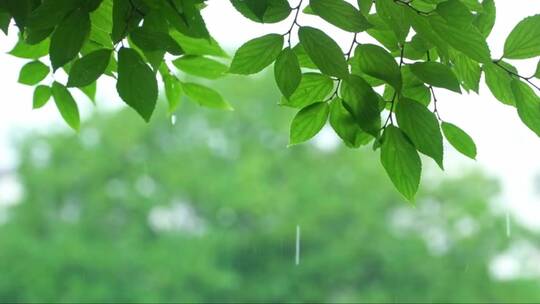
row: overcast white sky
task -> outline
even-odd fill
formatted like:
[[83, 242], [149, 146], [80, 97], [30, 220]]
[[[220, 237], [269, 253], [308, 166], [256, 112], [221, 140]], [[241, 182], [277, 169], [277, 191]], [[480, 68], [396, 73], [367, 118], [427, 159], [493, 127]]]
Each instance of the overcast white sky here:
[[[446, 162], [447, 174], [458, 174], [467, 168], [480, 168], [497, 177], [502, 181], [503, 193], [499, 200], [502, 207], [512, 209], [515, 214], [531, 226], [540, 228], [540, 195], [535, 192], [535, 180], [540, 171], [540, 139], [520, 122], [514, 108], [503, 105], [492, 97], [485, 85], [481, 85], [481, 97], [476, 95], [458, 95], [441, 89], [437, 90], [441, 113], [444, 120], [455, 123], [467, 131], [476, 141], [479, 153], [477, 162], [470, 161], [456, 154], [450, 147], [446, 147]], [[5, 54], [15, 43], [15, 36], [7, 38], [0, 33], [0, 64], [2, 68], [0, 74], [0, 169], [12, 167], [16, 159], [10, 139], [13, 135], [31, 130], [56, 130], [66, 128], [54, 107], [50, 105], [38, 110], [31, 110], [32, 89], [17, 83], [18, 72], [24, 61]], [[250, 39], [271, 32], [284, 33], [290, 24], [290, 20], [276, 25], [260, 25], [240, 17], [227, 0], [208, 0], [209, 6], [203, 11], [210, 31], [219, 42], [228, 49], [233, 49]], [[489, 39], [493, 58], [500, 57], [505, 38], [514, 26], [523, 18], [540, 12], [540, 1], [528, 0], [496, 0], [498, 13], [496, 25]], [[350, 43], [351, 35], [326, 25], [327, 32], [344, 47]], [[107, 107], [113, 104], [120, 104], [117, 98], [110, 98], [111, 86], [97, 94], [101, 96], [107, 96], [107, 100], [100, 103], [100, 107]], [[532, 74], [536, 66], [536, 62], [514, 62], [526, 76]], [[326, 26], [315, 17], [303, 15], [300, 20], [300, 24], [314, 24], [318, 26]], [[0, 202], [10, 187], [0, 185]], [[82, 108], [83, 116], [91, 112], [90, 107], [86, 106]], [[290, 0], [292, 7], [297, 4], [299, 0]]]

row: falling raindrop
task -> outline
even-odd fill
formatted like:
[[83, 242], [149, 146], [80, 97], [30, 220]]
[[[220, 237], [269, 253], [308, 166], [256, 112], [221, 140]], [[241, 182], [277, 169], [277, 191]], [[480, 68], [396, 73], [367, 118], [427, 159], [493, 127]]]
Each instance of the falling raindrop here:
[[508, 211], [506, 214], [506, 236], [509, 237], [511, 236], [511, 230], [510, 215]]
[[174, 126], [176, 123], [177, 118], [176, 115], [172, 115], [171, 118], [171, 124]]
[[300, 227], [298, 224], [296, 227], [296, 234], [295, 259], [295, 265], [299, 265], [300, 261]]

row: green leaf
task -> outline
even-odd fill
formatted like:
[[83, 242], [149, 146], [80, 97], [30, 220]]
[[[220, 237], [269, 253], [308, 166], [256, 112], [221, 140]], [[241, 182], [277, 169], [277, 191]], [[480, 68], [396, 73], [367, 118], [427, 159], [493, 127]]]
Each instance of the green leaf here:
[[329, 120], [330, 124], [336, 133], [348, 147], [356, 148], [366, 144], [374, 138], [367, 133], [362, 131], [356, 122], [355, 118], [348, 111], [343, 104], [343, 101], [339, 98], [335, 98], [330, 105], [330, 109]]
[[433, 28], [429, 21], [428, 17], [419, 15], [412, 10], [406, 10], [406, 14], [408, 15], [411, 25], [419, 37], [423, 39], [436, 47], [441, 57], [447, 57], [448, 55], [449, 46], [447, 42], [444, 37], [439, 35]]
[[377, 95], [368, 83], [358, 75], [351, 75], [349, 79], [343, 81], [341, 87], [341, 95], [344, 101], [344, 105], [356, 120], [361, 129], [366, 132], [375, 136], [378, 134], [380, 126], [380, 122], [379, 99]]
[[44, 79], [48, 74], [50, 70], [48, 66], [39, 61], [33, 61], [28, 63], [22, 67], [19, 75], [18, 82], [22, 84], [30, 85], [34, 85], [38, 83]]
[[471, 137], [465, 132], [461, 129], [455, 125], [447, 122], [442, 122], [441, 127], [445, 137], [452, 146], [458, 151], [464, 155], [472, 159], [476, 159], [477, 151], [476, 145]]
[[291, 123], [289, 145], [295, 145], [307, 141], [316, 135], [323, 127], [328, 119], [329, 107], [326, 102], [319, 102], [310, 105], [300, 110], [296, 115]]
[[185, 93], [191, 100], [196, 102], [200, 105], [204, 107], [218, 109], [233, 111], [233, 107], [229, 103], [225, 101], [219, 93], [212, 89], [202, 85], [194, 83], [182, 83], [182, 87]]
[[63, 66], [70, 61], [75, 58], [81, 49], [90, 31], [90, 21], [88, 12], [84, 11], [81, 8], [74, 11], [58, 25], [51, 38], [49, 53], [53, 71]]
[[[509, 105], [515, 105], [516, 103], [512, 90], [511, 85], [512, 78], [509, 73], [502, 68], [498, 66], [494, 63], [483, 64], [483, 69], [485, 76], [485, 80], [486, 84], [492, 93], [494, 97], [503, 103]], [[515, 70], [513, 67], [510, 66], [507, 68]], [[499, 62], [500, 64], [504, 64], [504, 62]]]
[[163, 75], [164, 87], [168, 103], [168, 109], [169, 113], [173, 113], [178, 107], [181, 101], [182, 93], [182, 85], [179, 80], [175, 77], [169, 74]]
[[33, 98], [33, 109], [37, 109], [42, 107], [47, 103], [50, 98], [52, 94], [51, 88], [47, 86], [43, 85], [39, 85], [34, 89]]
[[492, 30], [495, 23], [496, 17], [496, 9], [494, 0], [482, 0], [482, 10], [475, 17], [473, 24], [477, 27], [484, 37], [488, 37]]
[[235, 74], [241, 74], [246, 75], [258, 73], [273, 62], [274, 62], [281, 51], [283, 46], [283, 36], [276, 34], [269, 34], [264, 36], [253, 39], [247, 42], [239, 48], [235, 54], [230, 67], [229, 72]]
[[443, 168], [443, 145], [442, 136], [436, 116], [423, 105], [416, 101], [405, 99], [400, 99], [396, 107], [396, 115], [399, 126], [411, 140], [419, 151], [435, 160], [440, 167]]
[[516, 104], [517, 111], [519, 116], [525, 125], [539, 136], [540, 136], [540, 99], [535, 93], [528, 85], [517, 79], [513, 79], [511, 83], [511, 87], [513, 92], [515, 96]]
[[78, 107], [76, 103], [71, 94], [66, 87], [61, 84], [55, 81], [52, 86], [52, 95], [54, 99], [56, 105], [61, 115], [65, 121], [69, 126], [75, 130], [79, 130], [80, 124], [80, 119], [79, 114]]
[[413, 74], [426, 83], [436, 87], [446, 88], [447, 89], [459, 93], [461, 93], [459, 81], [457, 79], [455, 75], [449, 67], [443, 64], [436, 62], [422, 62], [420, 63], [416, 63], [409, 65], [410, 68]]
[[540, 60], [537, 64], [536, 70], [534, 76], [536, 78], [540, 79]]
[[52, 28], [59, 24], [66, 15], [71, 11], [75, 9], [80, 5], [80, 1], [68, 0], [44, 0], [41, 5], [34, 10], [32, 12], [29, 16], [27, 22], [27, 27], [34, 29], [47, 29]]
[[118, 71], [117, 90], [123, 101], [138, 112], [144, 120], [149, 121], [153, 113], [158, 95], [157, 81], [154, 73], [135, 50], [123, 47], [118, 51]]
[[434, 31], [447, 43], [454, 48], [472, 59], [481, 63], [487, 63], [491, 61], [491, 57], [489, 48], [485, 39], [478, 29], [471, 24], [465, 27], [454, 26], [448, 23], [444, 18], [437, 16], [430, 16], [429, 19], [431, 25]]
[[392, 182], [397, 189], [407, 200], [412, 201], [419, 187], [422, 166], [420, 158], [414, 146], [407, 138], [400, 129], [392, 125], [386, 128], [383, 136], [383, 140], [381, 148], [381, 162]]
[[[264, 0], [268, 2], [268, 6], [262, 17], [263, 18], [259, 17], [250, 9], [245, 0], [230, 0], [234, 7], [245, 17], [251, 20], [256, 22], [269, 23], [275, 23], [283, 20], [287, 18], [292, 10], [287, 0]], [[254, 2], [258, 0], [249, 0]]]
[[276, 61], [274, 67], [274, 74], [277, 85], [281, 92], [285, 98], [289, 98], [293, 94], [300, 84], [302, 77], [302, 75], [299, 63], [295, 53], [288, 47], [281, 52]]
[[70, 71], [67, 86], [70, 87], [83, 87], [89, 85], [97, 80], [105, 71], [110, 61], [112, 50], [106, 49], [101, 49], [92, 52], [75, 61]]
[[355, 59], [359, 67], [365, 74], [384, 81], [394, 87], [398, 91], [400, 91], [402, 87], [402, 81], [400, 69], [397, 63], [390, 53], [381, 47], [373, 44], [363, 44], [356, 47], [355, 54]]
[[482, 72], [479, 64], [475, 61], [466, 56], [461, 53], [457, 52], [452, 52], [452, 60], [454, 64], [452, 68], [458, 78], [465, 89], [475, 91], [477, 94], [479, 91], [479, 84]]
[[375, 0], [375, 2], [377, 13], [386, 24], [387, 24], [394, 34], [396, 38], [400, 43], [404, 43], [411, 27], [409, 19], [405, 11], [409, 8], [402, 5], [398, 5], [392, 1], [384, 0]]
[[348, 65], [344, 57], [343, 52], [336, 42], [322, 31], [312, 27], [301, 27], [298, 33], [300, 41], [306, 52], [310, 58], [322, 73], [344, 79], [348, 77]]
[[365, 16], [368, 16], [370, 12], [371, 8], [373, 4], [373, 0], [358, 0], [357, 2], [361, 13]]
[[439, 3], [436, 8], [436, 13], [445, 19], [445, 20], [451, 27], [466, 28], [473, 22], [474, 18], [473, 14], [470, 11], [461, 1], [457, 0], [450, 0]]
[[31, 45], [27, 43], [21, 39], [19, 40], [13, 49], [9, 53], [9, 54], [19, 58], [32, 59], [37, 59], [42, 57], [48, 54], [49, 50], [50, 40], [46, 39], [35, 45]]
[[310, 0], [310, 6], [316, 14], [326, 21], [346, 31], [353, 32], [361, 32], [371, 27], [371, 25], [363, 15], [351, 4], [342, 0], [335, 0], [331, 1], [325, 0]]
[[293, 50], [297, 57], [300, 67], [305, 68], [314, 69], [318, 69], [317, 67], [309, 57], [305, 51], [304, 47], [299, 43], [294, 47], [293, 46]]
[[332, 79], [325, 75], [317, 73], [304, 73], [298, 87], [288, 99], [282, 98], [281, 104], [292, 107], [298, 108], [302, 108], [314, 103], [322, 101], [330, 94], [334, 86]]
[[216, 79], [223, 76], [229, 68], [225, 64], [209, 58], [201, 56], [189, 55], [185, 55], [173, 61], [173, 63], [176, 67], [182, 71], [191, 75], [211, 79]]
[[183, 54], [183, 51], [176, 41], [172, 39], [170, 35], [166, 32], [162, 32], [155, 30], [150, 30], [145, 26], [134, 29], [130, 34], [130, 37], [132, 42], [142, 50], [147, 52], [156, 51], [166, 51], [174, 55], [179, 55]]
[[[133, 9], [131, 5], [130, 0], [114, 0], [112, 10], [112, 22], [111, 37], [113, 41], [113, 44], [120, 42], [129, 32], [139, 24], [142, 17], [138, 11]], [[173, 9], [171, 8], [162, 10], [166, 12]]]
[[540, 36], [540, 15], [536, 15], [534, 16], [528, 17], [518, 23], [506, 39], [504, 47], [504, 53], [503, 57], [510, 59], [523, 59], [535, 57], [540, 55], [540, 39], [537, 38]]
[[92, 103], [95, 103], [96, 96], [97, 90], [97, 83], [95, 82], [92, 83], [86, 86], [80, 87], [77, 88], [82, 92], [89, 98]]
[[262, 20], [269, 5], [268, 0], [244, 0], [244, 1], [246, 5], [251, 11], [256, 16], [260, 19]]
[[219, 57], [228, 57], [227, 53], [223, 50], [219, 44], [212, 38], [196, 38], [187, 36], [176, 31], [173, 31], [169, 33], [173, 39], [180, 45], [186, 54], [193, 55], [207, 55]]

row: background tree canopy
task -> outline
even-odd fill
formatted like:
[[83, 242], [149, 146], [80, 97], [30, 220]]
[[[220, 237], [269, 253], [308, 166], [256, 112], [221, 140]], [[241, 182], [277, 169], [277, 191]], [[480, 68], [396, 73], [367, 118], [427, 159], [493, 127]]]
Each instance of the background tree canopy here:
[[[505, 236], [505, 217], [495, 213], [489, 204], [498, 190], [496, 182], [474, 170], [456, 178], [434, 179], [419, 192], [416, 209], [395, 203], [401, 199], [391, 188], [372, 153], [338, 147], [334, 150], [323, 150], [308, 145], [285, 149], [287, 122], [292, 116], [272, 104], [278, 96], [271, 86], [272, 80], [268, 73], [261, 79], [240, 81], [238, 77], [219, 81], [215, 86], [227, 97], [235, 97], [238, 105], [236, 113], [209, 111], [187, 103], [178, 117], [182, 124], [171, 125], [166, 118], [165, 104], [159, 106], [149, 126], [127, 111], [97, 115], [86, 122], [79, 135], [64, 132], [28, 135], [19, 142], [20, 165], [17, 172], [26, 192], [21, 203], [9, 209], [8, 220], [0, 226], [0, 300], [9, 302], [407, 302], [534, 302], [540, 298], [537, 278], [518, 277], [511, 280], [498, 280], [489, 269], [493, 259], [516, 244], [538, 244], [538, 236], [514, 222], [511, 239]], [[295, 266], [295, 226], [300, 224], [302, 232], [300, 265]]]
[[[504, 104], [514, 107], [526, 126], [540, 135], [540, 99], [534, 91], [540, 89], [533, 81], [540, 76], [540, 68], [531, 76], [521, 75], [509, 61], [540, 57], [540, 15], [527, 17], [514, 27], [506, 40], [502, 58], [493, 59], [486, 40], [495, 22], [496, 9], [494, 0], [361, 0], [354, 5], [343, 0], [299, 0], [293, 7], [287, 0], [231, 0], [232, 5], [245, 17], [260, 23], [290, 22], [290, 29], [283, 33], [271, 33], [247, 42], [238, 49], [231, 61], [208, 31], [201, 15], [205, 0], [1, 0], [0, 5], [0, 28], [7, 33], [12, 19], [19, 29], [19, 41], [10, 54], [31, 60], [21, 70], [19, 82], [35, 86], [34, 107], [39, 109], [52, 97], [66, 123], [78, 131], [80, 122], [77, 104], [70, 92], [70, 88], [79, 88], [93, 100], [96, 89], [96, 80], [104, 75], [115, 79], [119, 97], [148, 122], [154, 111], [158, 97], [158, 87], [163, 86], [171, 114], [176, 109], [182, 95], [204, 107], [231, 110], [232, 106], [214, 89], [202, 84], [183, 80], [184, 74], [213, 79], [226, 74], [252, 75], [273, 64], [276, 84], [282, 94], [280, 104], [299, 110], [290, 125], [289, 145], [298, 144], [311, 139], [328, 122], [347, 146], [354, 148], [371, 144], [374, 150], [380, 149], [380, 161], [394, 185], [405, 198], [412, 201], [419, 187], [422, 165], [420, 153], [430, 157], [443, 169], [443, 138], [468, 158], [476, 158], [476, 147], [470, 136], [456, 125], [442, 119], [437, 107], [436, 88], [456, 92], [477, 92], [482, 75], [493, 95]], [[350, 47], [345, 51], [330, 37], [319, 29], [302, 25], [302, 14], [312, 14], [351, 34]], [[56, 74], [59, 69], [67, 73], [67, 82], [40, 83], [51, 72]]]

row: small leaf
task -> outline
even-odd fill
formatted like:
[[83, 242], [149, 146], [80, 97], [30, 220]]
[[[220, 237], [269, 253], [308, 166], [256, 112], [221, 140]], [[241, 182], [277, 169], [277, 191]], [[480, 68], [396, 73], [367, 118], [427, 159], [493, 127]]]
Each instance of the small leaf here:
[[540, 15], [536, 15], [534, 16], [528, 17], [518, 23], [506, 39], [504, 47], [504, 53], [503, 57], [510, 59], [525, 59], [535, 57], [540, 55], [540, 41], [538, 38], [540, 35]]
[[186, 55], [177, 59], [172, 62], [176, 67], [182, 71], [191, 75], [211, 79], [216, 79], [223, 76], [229, 68], [225, 64], [209, 58], [201, 56]]
[[310, 139], [318, 133], [324, 126], [327, 120], [329, 112], [329, 105], [325, 102], [319, 102], [310, 105], [300, 110], [294, 118], [291, 124], [289, 145], [299, 144]]
[[79, 130], [80, 124], [80, 119], [79, 114], [78, 107], [76, 103], [71, 94], [66, 87], [61, 84], [55, 81], [52, 86], [52, 95], [54, 98], [55, 103], [61, 115], [65, 121], [69, 126], [75, 130]]
[[370, 76], [384, 81], [394, 87], [397, 91], [401, 91], [402, 84], [402, 80], [399, 66], [391, 54], [381, 47], [373, 44], [363, 44], [358, 46], [355, 51], [355, 62], [357, 62], [359, 68], [366, 74]]
[[310, 0], [310, 6], [315, 13], [323, 19], [332, 24], [346, 31], [353, 32], [361, 32], [371, 27], [371, 25], [361, 13], [352, 5], [342, 0], [334, 0], [330, 1], [326, 0]]
[[301, 108], [308, 106], [310, 104], [323, 101], [330, 93], [334, 86], [332, 79], [325, 75], [317, 73], [304, 73], [298, 87], [292, 95], [287, 99], [282, 100], [282, 104], [290, 107]]
[[396, 115], [399, 126], [411, 140], [419, 151], [435, 160], [440, 167], [443, 168], [443, 145], [442, 136], [436, 116], [423, 105], [415, 101], [406, 99], [400, 99], [396, 107]]
[[344, 79], [348, 77], [348, 65], [344, 57], [343, 52], [336, 42], [322, 31], [312, 27], [301, 27], [298, 33], [300, 41], [306, 52], [310, 58], [322, 73]]
[[54, 70], [58, 69], [76, 57], [83, 45], [90, 31], [90, 21], [88, 12], [84, 11], [81, 8], [74, 11], [59, 24], [52, 36], [49, 50], [51, 63]]
[[106, 49], [100, 49], [92, 52], [75, 61], [70, 71], [67, 86], [70, 87], [83, 87], [89, 85], [97, 80], [105, 71], [110, 61], [112, 50]]
[[246, 75], [258, 73], [273, 62], [274, 62], [281, 51], [283, 46], [283, 36], [276, 34], [270, 34], [250, 40], [240, 47], [235, 54], [230, 67], [229, 72], [235, 74], [241, 74]]
[[144, 120], [149, 121], [153, 113], [158, 95], [157, 81], [154, 73], [135, 50], [123, 47], [118, 51], [118, 71], [117, 90], [123, 101], [138, 112]]
[[204, 107], [218, 109], [233, 111], [233, 107], [229, 103], [225, 101], [219, 93], [212, 89], [202, 85], [194, 83], [182, 83], [182, 87], [185, 93], [191, 100], [196, 102], [200, 105]]
[[178, 107], [181, 101], [182, 93], [182, 85], [178, 79], [174, 76], [170, 75], [163, 75], [164, 87], [168, 103], [168, 109], [169, 113], [173, 113]]
[[443, 64], [436, 62], [422, 62], [420, 63], [416, 63], [409, 65], [411, 72], [421, 80], [430, 85], [437, 87], [445, 88], [454, 92], [461, 93], [460, 85], [455, 75], [449, 67]]
[[419, 187], [422, 166], [420, 158], [414, 146], [407, 138], [400, 129], [392, 125], [386, 128], [383, 136], [383, 140], [381, 148], [381, 162], [392, 182], [397, 189], [407, 200], [412, 201]]
[[441, 126], [443, 131], [444, 135], [450, 144], [458, 151], [464, 155], [472, 159], [476, 159], [477, 151], [476, 145], [471, 137], [465, 132], [461, 129], [455, 125], [447, 122], [442, 122]]
[[[265, 11], [262, 17], [256, 15], [253, 11], [248, 5], [245, 0], [230, 0], [234, 7], [245, 17], [251, 20], [256, 22], [267, 23], [275, 23], [283, 20], [288, 17], [292, 9], [291, 8], [287, 0], [263, 0], [268, 2], [268, 7]], [[252, 2], [256, 2], [259, 0], [249, 0]]]
[[268, 0], [244, 0], [245, 4], [258, 18], [262, 20], [269, 5]]
[[540, 99], [535, 93], [528, 85], [517, 79], [513, 79], [511, 83], [511, 87], [513, 92], [515, 96], [516, 104], [517, 111], [519, 116], [525, 125], [539, 136], [540, 136]]
[[288, 47], [281, 52], [276, 61], [274, 67], [274, 73], [276, 82], [281, 92], [285, 98], [289, 98], [299, 86], [302, 78], [302, 74], [298, 60], [294, 52]]
[[50, 70], [48, 66], [39, 61], [33, 61], [28, 63], [22, 67], [19, 75], [18, 82], [22, 84], [30, 85], [34, 85], [38, 83], [44, 79], [48, 74]]
[[33, 95], [33, 109], [37, 109], [42, 107], [47, 103], [51, 96], [52, 95], [51, 88], [47, 86], [43, 85], [40, 85], [35, 88]]

